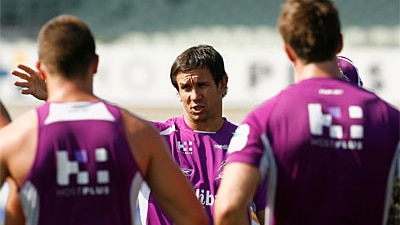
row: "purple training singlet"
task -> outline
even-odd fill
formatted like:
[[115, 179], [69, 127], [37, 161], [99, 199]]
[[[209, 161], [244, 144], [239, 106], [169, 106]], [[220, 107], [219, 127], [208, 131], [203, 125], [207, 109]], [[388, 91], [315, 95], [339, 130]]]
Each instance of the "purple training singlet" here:
[[31, 169], [21, 187], [20, 196], [28, 224], [35, 225], [61, 225], [66, 224], [103, 225], [133, 225], [136, 208], [137, 194], [143, 179], [126, 139], [121, 119], [119, 108], [102, 101], [97, 102], [59, 103], [47, 103], [37, 109], [39, 119], [37, 152]]
[[[210, 224], [213, 224], [213, 211], [216, 192], [219, 186], [230, 140], [237, 126], [225, 120], [224, 124], [220, 130], [216, 132], [195, 131], [188, 127], [183, 116], [178, 118], [172, 118], [163, 123], [154, 121], [154, 125], [160, 130], [160, 134], [164, 136], [171, 150], [172, 156], [184, 174], [193, 186], [197, 197], [209, 216], [210, 220]], [[172, 225], [172, 223], [157, 204], [151, 194], [149, 187], [144, 183], [139, 194], [139, 204], [141, 220], [143, 225]], [[265, 188], [264, 191], [259, 190], [258, 195], [254, 200], [256, 207], [265, 208]], [[263, 197], [259, 196], [264, 193]]]
[[266, 224], [290, 225], [303, 224], [311, 225], [384, 224], [387, 218], [390, 195], [399, 160], [400, 118], [399, 112], [372, 93], [341, 80], [328, 78], [316, 78], [302, 81], [291, 86], [255, 109], [249, 114], [238, 128], [230, 144], [227, 163], [240, 162], [248, 163], [260, 169], [264, 175], [267, 171], [268, 188], [267, 193]]

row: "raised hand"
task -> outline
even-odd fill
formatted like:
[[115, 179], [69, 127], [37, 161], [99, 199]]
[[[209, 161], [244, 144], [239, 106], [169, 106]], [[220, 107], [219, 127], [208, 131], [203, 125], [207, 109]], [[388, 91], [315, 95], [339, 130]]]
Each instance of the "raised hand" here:
[[23, 80], [24, 81], [16, 81], [15, 80], [14, 85], [22, 88], [21, 93], [22, 94], [27, 95], [31, 95], [40, 100], [46, 100], [47, 98], [47, 89], [46, 84], [44, 78], [40, 73], [40, 72], [33, 69], [23, 64], [19, 64], [18, 63], [17, 68], [25, 72], [22, 72], [18, 70], [12, 70], [11, 74]]

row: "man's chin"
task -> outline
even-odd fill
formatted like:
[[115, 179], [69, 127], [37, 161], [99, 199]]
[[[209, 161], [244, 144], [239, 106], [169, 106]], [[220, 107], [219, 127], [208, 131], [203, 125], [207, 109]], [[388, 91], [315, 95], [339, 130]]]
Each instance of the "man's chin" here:
[[193, 121], [200, 122], [205, 120], [205, 115], [202, 113], [191, 113], [190, 115]]

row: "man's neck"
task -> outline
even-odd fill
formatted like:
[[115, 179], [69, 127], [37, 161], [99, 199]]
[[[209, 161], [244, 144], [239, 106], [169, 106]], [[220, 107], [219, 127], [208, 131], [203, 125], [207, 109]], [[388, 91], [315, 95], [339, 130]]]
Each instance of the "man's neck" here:
[[342, 74], [335, 60], [331, 60], [333, 61], [326, 61], [319, 63], [315, 63], [303, 64], [301, 63], [295, 64], [296, 78], [296, 82], [299, 82], [306, 79], [315, 78], [341, 78]]
[[184, 117], [185, 121], [188, 126], [193, 130], [197, 131], [212, 132], [216, 132], [221, 129], [225, 121], [222, 117], [222, 116], [216, 119], [211, 120], [210, 118], [209, 120], [202, 122], [204, 121], [194, 121], [190, 118], [187, 118], [185, 115]]
[[67, 102], [80, 101], [93, 101], [99, 99], [93, 95], [92, 86], [82, 82], [67, 81], [63, 80], [57, 79], [55, 80], [48, 80], [46, 84], [48, 92], [48, 97], [47, 101]]

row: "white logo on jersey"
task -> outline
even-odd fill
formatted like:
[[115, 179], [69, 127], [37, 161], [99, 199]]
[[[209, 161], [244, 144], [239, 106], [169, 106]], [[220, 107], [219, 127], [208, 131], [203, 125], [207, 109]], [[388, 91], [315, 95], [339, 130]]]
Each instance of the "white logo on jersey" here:
[[215, 197], [215, 195], [211, 194], [211, 191], [209, 190], [200, 189], [196, 189], [195, 192], [196, 195], [202, 205], [210, 206], [214, 205]]
[[344, 93], [343, 89], [320, 89], [318, 90], [319, 94], [324, 95], [342, 95]]
[[[332, 107], [328, 109], [328, 114], [323, 114], [321, 104], [316, 103], [308, 104], [309, 122], [310, 131], [312, 135], [317, 136], [323, 136], [324, 127], [329, 130], [329, 137], [332, 139], [319, 139], [313, 138], [310, 144], [322, 147], [330, 147], [338, 149], [338, 148], [356, 150], [362, 150], [362, 142], [359, 140], [341, 140], [343, 137], [343, 126], [339, 125], [336, 125], [332, 123], [333, 118], [341, 118], [341, 109], [338, 107]], [[363, 126], [358, 124], [351, 124], [349, 132], [351, 139], [362, 139], [364, 136]], [[357, 106], [350, 106], [348, 109], [349, 118], [354, 119], [363, 119], [363, 112], [361, 107]], [[337, 138], [338, 140], [332, 140]]]
[[221, 145], [223, 144], [216, 144], [212, 147], [214, 147], [214, 149], [226, 150], [230, 147], [229, 146], [228, 144]]
[[[84, 185], [89, 183], [89, 175], [87, 171], [79, 171], [79, 163], [87, 163], [88, 159], [87, 152], [84, 150], [75, 151], [75, 157], [76, 161], [74, 160], [70, 161], [68, 158], [68, 154], [67, 151], [61, 151], [63, 150], [57, 152], [57, 184], [61, 185], [61, 186], [65, 185], [69, 185], [69, 181], [70, 175], [76, 174], [77, 184]], [[108, 156], [105, 148], [99, 148], [95, 150], [95, 162], [103, 162], [107, 161]], [[109, 174], [107, 170], [99, 170], [96, 175], [97, 181], [100, 184], [109, 183]]]
[[[109, 175], [109, 171], [105, 170], [98, 170], [96, 173], [96, 185], [92, 186], [88, 186], [89, 184], [89, 175], [88, 171], [83, 171], [79, 169], [79, 164], [83, 164], [88, 163], [89, 159], [86, 150], [79, 150], [74, 152], [75, 160], [68, 160], [68, 152], [64, 150], [57, 151], [57, 184], [66, 188], [57, 188], [57, 195], [62, 196], [66, 196], [85, 195], [100, 195], [109, 194], [110, 192], [108, 185], [110, 180]], [[108, 161], [108, 151], [104, 148], [99, 148], [95, 150], [95, 162], [100, 163]], [[82, 185], [77, 187], [65, 187], [69, 185], [70, 181], [71, 175], [75, 175], [77, 185]]]
[[182, 172], [185, 176], [189, 177], [193, 175], [194, 171], [193, 169], [185, 168], [180, 168]]
[[191, 154], [189, 155], [193, 154], [193, 148], [192, 150], [193, 143], [192, 141], [188, 141], [180, 142], [182, 141], [177, 141], [178, 152], [180, 152], [186, 154]]

